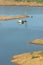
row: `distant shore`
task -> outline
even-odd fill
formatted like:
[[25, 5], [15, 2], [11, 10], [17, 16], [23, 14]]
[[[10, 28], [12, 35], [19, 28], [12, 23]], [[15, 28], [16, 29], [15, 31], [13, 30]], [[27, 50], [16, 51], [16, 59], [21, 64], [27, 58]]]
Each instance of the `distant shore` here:
[[30, 41], [30, 44], [36, 44], [43, 45], [43, 39], [38, 39]]
[[0, 20], [10, 20], [22, 18], [28, 18], [32, 16], [0, 16]]
[[38, 7], [36, 6], [40, 7], [43, 7], [43, 3], [31, 2], [20, 2], [8, 1], [0, 1], [0, 6], [33, 6]]

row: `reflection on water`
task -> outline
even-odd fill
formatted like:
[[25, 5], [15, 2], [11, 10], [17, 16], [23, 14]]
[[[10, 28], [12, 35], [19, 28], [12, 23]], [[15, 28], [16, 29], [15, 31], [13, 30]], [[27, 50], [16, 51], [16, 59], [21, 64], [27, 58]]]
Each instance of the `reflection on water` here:
[[[23, 53], [28, 52], [34, 51], [43, 50], [43, 46], [41, 45], [42, 46], [38, 45], [36, 45], [32, 44], [34, 45], [29, 44], [30, 41], [35, 39], [42, 38], [43, 38], [43, 7], [39, 8], [41, 7], [27, 7], [26, 11], [27, 9], [27, 14], [30, 15], [34, 16], [32, 17], [34, 18], [26, 18], [27, 22], [28, 20], [27, 24], [27, 28], [26, 29], [25, 25], [23, 25], [17, 24], [18, 19], [16, 20], [2, 21], [0, 21], [0, 65], [16, 65], [10, 62], [12, 56], [14, 55]], [[12, 6], [14, 7], [6, 6], [8, 7], [2, 6], [0, 6], [0, 15], [24, 15], [25, 7], [16, 7]]]

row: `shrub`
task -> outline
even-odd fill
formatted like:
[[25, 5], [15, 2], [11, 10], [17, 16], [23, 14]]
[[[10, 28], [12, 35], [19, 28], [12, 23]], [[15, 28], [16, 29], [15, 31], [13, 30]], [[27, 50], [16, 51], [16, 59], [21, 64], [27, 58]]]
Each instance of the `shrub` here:
[[43, 55], [43, 51], [39, 53], [42, 57]]
[[40, 57], [38, 56], [32, 56], [32, 59]]

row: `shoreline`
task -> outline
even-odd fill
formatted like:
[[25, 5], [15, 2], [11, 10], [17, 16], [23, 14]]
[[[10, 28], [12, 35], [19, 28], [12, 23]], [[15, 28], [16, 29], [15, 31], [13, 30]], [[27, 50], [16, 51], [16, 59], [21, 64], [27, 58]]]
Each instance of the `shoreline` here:
[[43, 7], [43, 3], [31, 2], [20, 2], [8, 1], [0, 1], [0, 6], [26, 6], [37, 7]]
[[0, 16], [0, 20], [10, 20], [22, 18], [30, 18], [32, 16], [23, 16], [20, 15], [16, 16]]
[[16, 63], [18, 65], [43, 65], [43, 51], [36, 51], [38, 52], [33, 52], [25, 53], [13, 56], [11, 60], [12, 63]]
[[43, 45], [43, 39], [37, 39], [30, 41], [29, 44], [34, 44]]

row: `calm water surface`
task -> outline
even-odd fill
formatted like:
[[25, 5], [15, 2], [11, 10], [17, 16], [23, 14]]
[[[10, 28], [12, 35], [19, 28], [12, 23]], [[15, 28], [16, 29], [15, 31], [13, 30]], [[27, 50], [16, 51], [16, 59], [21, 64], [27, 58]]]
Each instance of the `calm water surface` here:
[[[4, 15], [2, 16], [7, 15], [7, 16], [11, 16], [15, 15], [13, 16], [18, 15], [25, 15], [23, 14], [31, 15], [34, 17], [32, 18], [27, 18], [25, 19], [29, 22], [27, 22], [27, 28], [25, 25], [21, 25], [17, 23], [18, 19], [14, 20], [4, 21], [0, 21], [0, 65], [16, 65], [10, 62], [13, 55], [15, 55], [28, 52], [35, 51], [43, 50], [43, 46], [41, 45], [42, 46], [38, 45], [33, 45], [35, 44], [32, 45], [28, 43], [31, 41], [31, 40], [43, 38], [43, 7], [26, 7], [28, 8], [22, 7], [16, 7], [12, 6], [14, 7], [10, 6], [12, 7], [8, 6], [6, 7], [4, 6], [0, 6], [0, 16]], [[26, 12], [25, 10], [26, 8]]]

